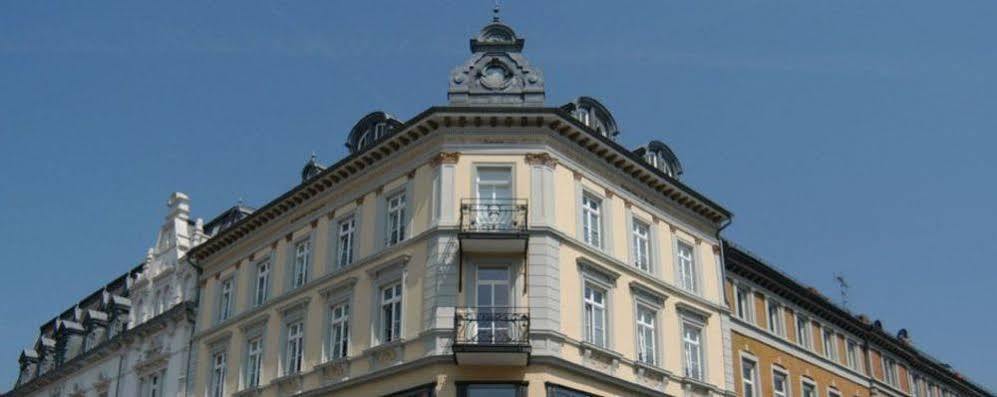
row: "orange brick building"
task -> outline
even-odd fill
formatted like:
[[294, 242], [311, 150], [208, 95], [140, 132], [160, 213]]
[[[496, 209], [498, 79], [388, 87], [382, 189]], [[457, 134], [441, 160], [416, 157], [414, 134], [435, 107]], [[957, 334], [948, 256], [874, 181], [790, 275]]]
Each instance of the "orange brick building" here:
[[730, 336], [727, 362], [731, 364], [730, 378], [738, 395], [744, 397], [975, 397], [993, 396], [991, 392], [956, 373], [946, 365], [921, 352], [910, 343], [906, 329], [894, 335], [886, 332], [879, 321], [871, 322], [865, 316], [856, 316], [835, 305], [812, 288], [799, 283], [747, 251], [727, 242], [724, 247], [726, 278], [724, 285], [726, 303], [730, 311]]

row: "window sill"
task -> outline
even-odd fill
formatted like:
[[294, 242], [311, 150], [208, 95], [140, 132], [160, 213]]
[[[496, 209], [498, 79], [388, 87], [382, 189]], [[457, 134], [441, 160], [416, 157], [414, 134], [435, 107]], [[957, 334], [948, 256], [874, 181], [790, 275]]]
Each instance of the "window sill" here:
[[363, 351], [363, 355], [369, 355], [376, 354], [380, 352], [393, 349], [402, 345], [407, 341], [403, 337], [395, 340], [388, 342], [383, 343], [370, 347]]
[[259, 396], [263, 394], [262, 386], [257, 386], [255, 387], [249, 387], [242, 390], [233, 394], [233, 397], [244, 397]]
[[585, 353], [592, 352], [618, 360], [623, 360], [625, 356], [608, 348], [597, 345], [590, 342], [583, 341], [579, 344]]
[[650, 373], [667, 379], [672, 377], [672, 373], [669, 371], [654, 364], [643, 362], [638, 360], [634, 362], [634, 367], [638, 373]]

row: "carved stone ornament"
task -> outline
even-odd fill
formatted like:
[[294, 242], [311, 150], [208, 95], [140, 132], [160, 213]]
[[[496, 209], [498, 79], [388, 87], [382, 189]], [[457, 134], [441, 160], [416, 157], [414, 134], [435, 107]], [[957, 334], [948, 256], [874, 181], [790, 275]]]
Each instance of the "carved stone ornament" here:
[[525, 160], [528, 164], [532, 165], [547, 166], [545, 167], [556, 168], [557, 162], [550, 154], [543, 152], [539, 153], [529, 153], [525, 154]]
[[521, 53], [524, 43], [509, 26], [502, 23], [496, 18], [493, 22], [485, 26], [471, 42], [472, 56], [463, 64], [452, 70], [448, 93], [449, 105], [463, 105], [542, 106], [545, 98], [544, 80], [541, 71], [528, 63]]
[[441, 152], [433, 158], [431, 164], [435, 167], [445, 164], [455, 164], [459, 161], [460, 153], [458, 152]]

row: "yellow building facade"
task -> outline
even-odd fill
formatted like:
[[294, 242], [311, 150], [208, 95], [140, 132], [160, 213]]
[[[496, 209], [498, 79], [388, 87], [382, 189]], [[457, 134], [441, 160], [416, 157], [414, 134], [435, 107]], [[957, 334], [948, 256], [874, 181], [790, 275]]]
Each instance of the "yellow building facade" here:
[[905, 329], [894, 335], [887, 334], [879, 321], [871, 322], [864, 316], [855, 316], [836, 306], [814, 289], [800, 284], [743, 249], [725, 242], [725, 297], [731, 316], [731, 352], [727, 359], [733, 368], [735, 390], [739, 396], [810, 397], [925, 397], [990, 396], [990, 392], [966, 379], [912, 345]]
[[732, 395], [729, 369], [723, 358], [729, 349], [719, 234], [731, 214], [677, 180], [682, 171], [676, 157], [659, 141], [633, 152], [615, 143], [618, 130], [608, 109], [587, 96], [560, 107], [544, 107], [543, 75], [522, 57], [523, 40], [497, 20], [471, 41], [472, 58], [452, 71], [447, 106], [432, 108], [403, 123], [380, 111], [362, 118], [348, 135], [349, 156], [327, 167], [312, 161], [302, 172], [302, 183], [198, 247], [188, 256], [201, 273], [192, 391], [203, 396], [551, 396]]

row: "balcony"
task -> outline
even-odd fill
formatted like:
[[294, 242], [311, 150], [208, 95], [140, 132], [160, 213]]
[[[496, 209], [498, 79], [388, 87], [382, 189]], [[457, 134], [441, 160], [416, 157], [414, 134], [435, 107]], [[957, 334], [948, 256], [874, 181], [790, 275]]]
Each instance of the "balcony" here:
[[452, 349], [456, 363], [462, 365], [524, 366], [528, 363], [531, 350], [529, 337], [530, 321], [529, 310], [525, 308], [499, 307], [465, 307], [456, 309], [454, 320], [454, 333]]
[[483, 199], [474, 198], [461, 200], [460, 228], [459, 233], [462, 252], [485, 253], [525, 253], [528, 236], [527, 231], [527, 222], [528, 208], [526, 199]]

